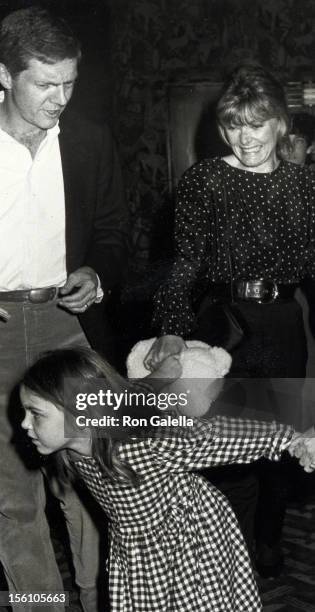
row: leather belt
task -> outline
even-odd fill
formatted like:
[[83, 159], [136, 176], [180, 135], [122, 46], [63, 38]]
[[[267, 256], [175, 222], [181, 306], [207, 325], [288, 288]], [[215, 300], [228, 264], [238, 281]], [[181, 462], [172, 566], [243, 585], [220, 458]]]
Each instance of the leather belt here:
[[271, 280], [257, 279], [259, 280], [236, 280], [232, 282], [232, 286], [228, 283], [211, 283], [209, 289], [214, 298], [221, 298], [230, 301], [233, 299], [235, 301], [253, 301], [264, 304], [268, 304], [280, 299], [292, 299], [298, 284], [280, 284]]
[[0, 302], [27, 302], [36, 304], [37, 303], [43, 303], [47, 302], [52, 301], [57, 297], [58, 293], [58, 287], [48, 287], [46, 288], [38, 288], [27, 290], [5, 291], [0, 291]]

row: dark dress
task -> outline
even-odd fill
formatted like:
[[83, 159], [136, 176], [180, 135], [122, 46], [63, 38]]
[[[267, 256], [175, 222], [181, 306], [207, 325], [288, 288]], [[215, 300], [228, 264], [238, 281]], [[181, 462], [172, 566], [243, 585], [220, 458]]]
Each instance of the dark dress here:
[[[203, 160], [185, 172], [178, 186], [175, 233], [176, 259], [169, 279], [160, 289], [155, 299], [154, 323], [162, 332], [189, 337], [194, 333], [195, 309], [199, 297], [211, 283], [228, 283], [230, 278], [228, 250], [231, 254], [233, 278], [241, 280], [270, 279], [282, 284], [298, 284], [306, 275], [315, 278], [314, 236], [315, 222], [315, 177], [308, 169], [283, 161], [272, 173], [257, 173], [232, 167], [221, 158]], [[301, 414], [300, 391], [306, 371], [307, 351], [301, 306], [293, 298], [279, 300], [269, 304], [245, 301], [236, 303], [236, 312], [245, 328], [245, 339], [232, 353], [233, 360], [230, 376], [257, 378], [290, 378], [290, 401], [282, 401], [279, 395], [270, 402], [271, 416], [299, 428]], [[250, 520], [242, 502], [237, 506], [240, 493], [237, 489], [232, 503], [244, 527], [244, 533], [250, 544], [253, 516]], [[269, 523], [267, 507], [264, 503], [265, 529], [264, 538], [278, 539]], [[243, 398], [235, 392], [231, 404], [239, 413]], [[268, 496], [279, 495], [279, 480], [276, 475]], [[268, 488], [272, 479], [265, 465], [264, 471]], [[281, 506], [279, 525], [283, 517], [283, 504], [279, 502]], [[257, 386], [256, 393], [258, 409], [260, 393]], [[209, 343], [209, 337], [200, 338]]]
[[195, 422], [191, 432], [182, 434], [178, 428], [172, 435], [119, 443], [117, 452], [124, 463], [132, 467], [139, 477], [139, 484], [114, 482], [103, 474], [95, 458], [83, 457], [73, 465], [110, 519], [110, 539], [109, 580], [112, 612], [256, 612], [262, 609], [247, 551], [233, 512], [223, 495], [194, 471], [208, 466], [254, 461], [264, 455], [276, 461], [291, 440], [292, 429], [274, 424], [226, 418], [222, 417], [205, 422]]
[[[229, 282], [229, 270], [227, 246], [227, 234], [229, 234], [234, 279], [271, 279], [282, 284], [297, 284], [307, 275], [315, 277], [314, 237], [315, 221], [315, 177], [308, 169], [286, 162], [281, 162], [276, 170], [270, 173], [257, 173], [234, 168], [218, 157], [202, 161], [187, 171], [180, 182], [178, 190], [175, 237], [176, 243], [176, 260], [170, 277], [156, 296], [154, 320], [163, 333], [173, 333], [187, 337], [193, 329], [194, 317], [194, 302], [200, 289], [206, 289], [208, 282]], [[282, 300], [273, 304], [239, 303], [238, 305], [248, 325], [247, 344], [233, 355], [233, 371], [252, 376], [297, 377], [305, 375], [306, 351], [304, 330], [300, 307], [294, 300]], [[224, 189], [226, 194], [228, 213], [227, 220], [224, 202]]]
[[[171, 276], [156, 295], [154, 320], [163, 333], [172, 333], [186, 337], [191, 334], [195, 318], [194, 303], [200, 291], [205, 291], [210, 282], [229, 282], [229, 271], [227, 242], [229, 238], [232, 258], [233, 278], [238, 279], [271, 279], [282, 284], [298, 284], [306, 276], [315, 277], [314, 237], [315, 221], [315, 176], [307, 169], [288, 162], [281, 162], [275, 171], [268, 173], [257, 173], [234, 168], [218, 157], [202, 161], [191, 168], [185, 173], [178, 187], [175, 234], [176, 248], [176, 259]], [[264, 305], [241, 301], [237, 307], [246, 324], [246, 339], [233, 355], [232, 374], [255, 377], [304, 377], [307, 355], [301, 308], [293, 299], [287, 299]], [[227, 220], [224, 202], [224, 189], [226, 194], [228, 214]]]

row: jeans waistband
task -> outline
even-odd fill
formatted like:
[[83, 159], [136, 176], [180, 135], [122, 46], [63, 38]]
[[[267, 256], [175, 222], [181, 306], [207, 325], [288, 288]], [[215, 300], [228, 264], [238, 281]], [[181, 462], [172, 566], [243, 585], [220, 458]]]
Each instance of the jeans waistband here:
[[45, 288], [36, 288], [28, 290], [4, 291], [0, 291], [0, 302], [20, 302], [39, 303], [43, 303], [47, 302], [52, 301], [57, 297], [58, 293], [58, 287], [49, 287]]

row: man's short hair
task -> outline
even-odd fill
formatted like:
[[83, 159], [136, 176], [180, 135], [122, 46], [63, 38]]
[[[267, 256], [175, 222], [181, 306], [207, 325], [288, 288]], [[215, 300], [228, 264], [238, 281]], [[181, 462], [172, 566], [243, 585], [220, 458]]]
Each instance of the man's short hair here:
[[20, 72], [28, 68], [28, 64], [31, 59], [36, 59], [45, 63], [52, 64], [65, 59], [81, 59], [80, 43], [64, 20], [53, 15], [45, 9], [35, 6], [15, 11], [4, 18], [0, 27], [0, 63], [5, 64], [12, 76], [16, 76]]

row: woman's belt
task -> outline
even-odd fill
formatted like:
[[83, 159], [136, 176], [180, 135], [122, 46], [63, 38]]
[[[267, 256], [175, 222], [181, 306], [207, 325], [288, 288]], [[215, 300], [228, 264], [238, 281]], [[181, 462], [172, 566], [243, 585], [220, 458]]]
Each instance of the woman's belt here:
[[292, 299], [298, 284], [281, 284], [271, 280], [266, 280], [260, 279], [258, 280], [235, 280], [230, 283], [210, 283], [209, 288], [209, 293], [215, 298], [225, 299], [229, 301], [233, 300], [238, 301], [254, 301], [260, 303], [270, 303], [280, 299]]

